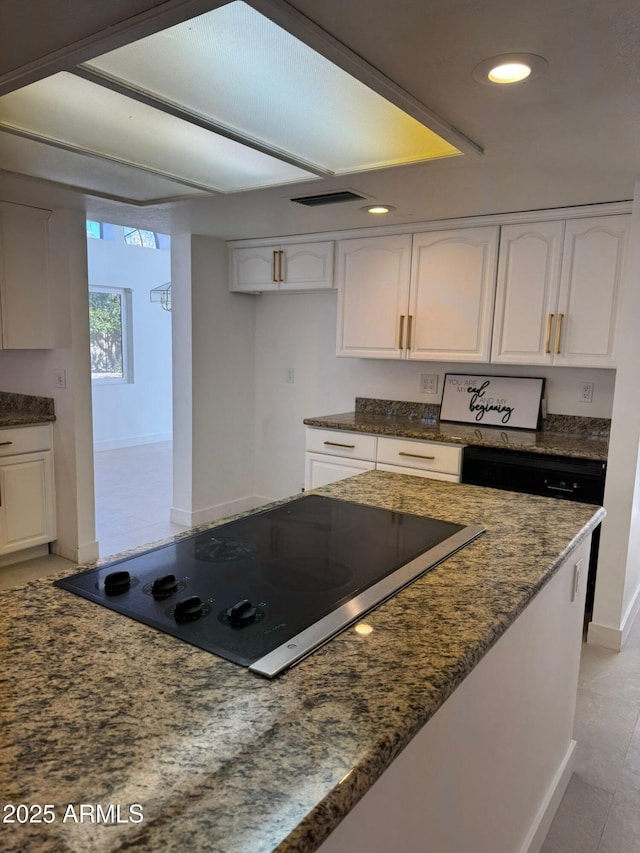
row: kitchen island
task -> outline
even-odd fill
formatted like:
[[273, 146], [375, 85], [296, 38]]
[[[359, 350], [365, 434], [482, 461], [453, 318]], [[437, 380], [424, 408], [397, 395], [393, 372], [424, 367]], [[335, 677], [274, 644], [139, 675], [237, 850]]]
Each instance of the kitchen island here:
[[[0, 776], [4, 804], [33, 806], [16, 812], [15, 823], [0, 823], [0, 846], [3, 851], [165, 851], [204, 850], [240, 853], [312, 851], [337, 840], [377, 789], [424, 734], [437, 727], [466, 688], [482, 681], [486, 661], [496, 660], [500, 676], [503, 652], [524, 625], [526, 647], [537, 650], [536, 623], [525, 621], [547, 594], [561, 577], [584, 550], [604, 511], [590, 506], [374, 471], [316, 490], [334, 497], [486, 528], [485, 534], [367, 616], [370, 634], [349, 629], [273, 682], [42, 581], [2, 593], [2, 742]], [[545, 695], [562, 678], [563, 720], [571, 722], [580, 645], [580, 596], [572, 603], [575, 612], [565, 630], [567, 648], [554, 646], [554, 658], [522, 671], [522, 679], [543, 667], [544, 679], [521, 687]], [[544, 719], [530, 721], [533, 743], [554, 726]], [[570, 732], [565, 732], [549, 786], [563, 765]], [[437, 788], [440, 768], [431, 767], [423, 788]], [[464, 823], [465, 801], [456, 802], [452, 820]], [[483, 695], [496, 701], [495, 668]], [[540, 811], [544, 791], [530, 804], [531, 822]], [[468, 710], [468, 722], [487, 715], [476, 705]], [[502, 704], [508, 714], [510, 697], [521, 686], [513, 683]], [[484, 814], [485, 823], [494, 825], [501, 815]], [[501, 783], [488, 775], [486, 789]], [[32, 807], [47, 805], [46, 817]], [[477, 842], [470, 850], [487, 849]]]

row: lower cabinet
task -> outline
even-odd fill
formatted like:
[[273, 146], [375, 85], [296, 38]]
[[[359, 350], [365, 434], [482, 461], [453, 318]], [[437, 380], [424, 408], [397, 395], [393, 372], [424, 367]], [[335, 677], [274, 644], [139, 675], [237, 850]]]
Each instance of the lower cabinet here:
[[0, 556], [47, 543], [55, 539], [55, 508], [52, 434], [50, 425], [37, 425], [32, 427], [11, 428], [0, 431]]
[[380, 470], [454, 482], [460, 482], [463, 446], [423, 440], [381, 436], [337, 430], [327, 430], [307, 427], [305, 474], [305, 489], [316, 488], [352, 476], [365, 470]]
[[316, 488], [345, 478], [375, 468], [377, 437], [368, 434], [312, 428], [308, 428], [306, 432], [305, 489]]

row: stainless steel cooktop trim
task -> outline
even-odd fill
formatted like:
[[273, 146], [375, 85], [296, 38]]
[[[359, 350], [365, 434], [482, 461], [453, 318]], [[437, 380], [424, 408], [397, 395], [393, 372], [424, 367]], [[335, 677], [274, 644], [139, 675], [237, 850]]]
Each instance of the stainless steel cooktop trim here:
[[271, 679], [300, 661], [342, 631], [416, 579], [440, 563], [485, 532], [485, 528], [479, 525], [468, 525], [442, 542], [405, 564], [335, 610], [316, 622], [249, 666], [248, 670]]

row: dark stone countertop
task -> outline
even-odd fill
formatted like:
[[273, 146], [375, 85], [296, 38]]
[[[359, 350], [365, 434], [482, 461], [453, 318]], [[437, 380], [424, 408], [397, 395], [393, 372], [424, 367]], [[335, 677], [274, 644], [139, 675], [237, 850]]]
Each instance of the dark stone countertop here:
[[0, 428], [8, 427], [23, 426], [55, 421], [54, 399], [45, 397], [39, 397], [8, 392], [0, 392]]
[[304, 424], [311, 427], [359, 432], [398, 437], [525, 451], [606, 462], [608, 447], [608, 436], [599, 434], [593, 435], [577, 432], [559, 432], [544, 430], [537, 431], [472, 425], [409, 417], [395, 414], [377, 414], [366, 411], [355, 411], [324, 416], [305, 418]]
[[[0, 766], [4, 803], [54, 804], [54, 823], [0, 824], [0, 848], [6, 853], [110, 853], [117, 850], [160, 851], [210, 850], [219, 853], [312, 853], [452, 693], [605, 514], [602, 509], [583, 504], [373, 471], [318, 489], [318, 493], [401, 512], [421, 514], [465, 524], [481, 523], [487, 532], [366, 616], [373, 630], [367, 637], [348, 629], [272, 682], [172, 637], [53, 586], [49, 577], [0, 594], [1, 701], [2, 711]], [[68, 804], [120, 804], [123, 822], [113, 825], [62, 821]], [[130, 804], [141, 804], [143, 822], [127, 822]], [[416, 618], [428, 608], [430, 619]]]

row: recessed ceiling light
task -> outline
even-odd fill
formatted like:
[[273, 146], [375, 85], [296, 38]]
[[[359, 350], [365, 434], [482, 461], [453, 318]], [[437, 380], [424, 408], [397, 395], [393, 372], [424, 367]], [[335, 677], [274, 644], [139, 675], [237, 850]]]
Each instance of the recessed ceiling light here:
[[394, 207], [387, 205], [374, 205], [363, 208], [369, 213], [375, 215], [383, 215], [388, 213], [395, 209]]
[[547, 61], [542, 57], [537, 55], [524, 53], [518, 54], [514, 53], [496, 56], [485, 60], [477, 65], [473, 71], [473, 76], [476, 81], [488, 85], [499, 85], [512, 84], [534, 79], [544, 73], [547, 67]]

